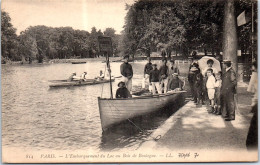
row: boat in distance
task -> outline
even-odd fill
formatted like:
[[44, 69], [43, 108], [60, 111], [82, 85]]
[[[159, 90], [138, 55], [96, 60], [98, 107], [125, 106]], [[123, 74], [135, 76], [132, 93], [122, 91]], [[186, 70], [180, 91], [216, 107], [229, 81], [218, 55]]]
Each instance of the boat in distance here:
[[102, 98], [98, 97], [98, 103], [100, 115], [102, 130], [104, 131], [110, 127], [116, 124], [129, 119], [147, 114], [167, 107], [173, 105], [177, 99], [182, 99], [184, 102], [184, 96], [186, 92], [187, 91], [173, 91], [175, 92], [171, 92], [164, 94], [159, 95], [139, 96], [134, 96], [134, 94], [132, 98], [118, 98], [114, 99], [108, 98]]
[[[82, 86], [89, 85], [93, 85], [105, 83], [109, 83], [111, 81], [106, 79], [101, 80], [93, 79], [87, 79], [86, 81], [78, 80], [69, 81], [65, 80], [50, 80], [51, 84], [49, 84], [49, 86], [50, 88], [65, 87]], [[111, 79], [112, 82], [116, 80], [115, 79]]]
[[87, 63], [83, 61], [80, 61], [76, 62], [70, 62], [73, 64], [83, 64]]

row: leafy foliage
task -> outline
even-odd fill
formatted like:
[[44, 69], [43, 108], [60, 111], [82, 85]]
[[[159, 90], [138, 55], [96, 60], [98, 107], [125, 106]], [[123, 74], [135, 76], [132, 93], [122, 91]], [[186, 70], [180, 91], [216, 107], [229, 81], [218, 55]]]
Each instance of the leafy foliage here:
[[176, 0], [174, 1], [164, 0], [160, 1], [148, 0], [140, 0], [129, 6], [127, 6], [128, 12], [125, 18], [125, 25], [123, 42], [126, 55], [134, 53], [138, 50], [146, 50], [146, 55], [149, 55], [151, 50], [159, 49], [159, 50], [168, 52], [169, 55], [171, 51], [180, 49], [185, 56], [189, 53], [186, 49], [196, 49], [201, 48], [206, 49], [210, 48], [215, 51], [220, 49], [221, 45], [220, 45], [222, 37], [222, 28], [224, 4], [223, 1], [214, 0], [208, 1], [180, 1]]
[[113, 42], [114, 54], [118, 54], [118, 44], [120, 35], [115, 34], [115, 30], [112, 28], [107, 28], [104, 33], [100, 30], [98, 30], [94, 27], [92, 28], [90, 33], [86, 31], [82, 30], [75, 30], [70, 27], [62, 27], [56, 28], [44, 26], [30, 26], [25, 30], [21, 32], [19, 36], [16, 35], [16, 29], [12, 26], [10, 17], [7, 12], [2, 11], [2, 39], [2, 59], [15, 60], [26, 60], [28, 61], [37, 60], [42, 63], [43, 59], [52, 59], [75, 58], [92, 58], [97, 57], [101, 55], [99, 51], [97, 38], [104, 35], [112, 37]]
[[16, 30], [11, 23], [10, 24], [11, 19], [8, 13], [4, 11], [1, 11], [1, 48], [1, 52], [2, 60], [12, 60], [10, 59], [16, 60], [20, 60], [20, 59], [17, 55], [17, 50], [18, 52], [17, 46], [18, 44], [17, 39]]

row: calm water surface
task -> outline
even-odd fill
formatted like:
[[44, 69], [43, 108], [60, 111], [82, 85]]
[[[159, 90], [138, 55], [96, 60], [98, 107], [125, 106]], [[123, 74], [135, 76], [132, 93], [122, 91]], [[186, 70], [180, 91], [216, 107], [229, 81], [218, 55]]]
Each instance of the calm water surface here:
[[[86, 64], [73, 65], [69, 63], [65, 64], [53, 64], [14, 66], [10, 65], [2, 65], [2, 146], [42, 149], [73, 150], [83, 149], [112, 150], [117, 150], [121, 148], [129, 148], [136, 149], [141, 143], [147, 139], [154, 129], [167, 119], [168, 115], [148, 115], [134, 122], [144, 131], [142, 131], [129, 122], [123, 123], [107, 132], [102, 132], [97, 101], [97, 97], [109, 97], [109, 83], [90, 86], [50, 89], [48, 80], [65, 79], [73, 72], [80, 74], [86, 70], [88, 73], [88, 78], [92, 78], [98, 75], [100, 70], [105, 68], [105, 64], [100, 62], [89, 62]], [[143, 75], [143, 68], [146, 62], [136, 62], [132, 64], [134, 72], [133, 86], [141, 86], [141, 82]], [[112, 74], [116, 76], [120, 75], [119, 67], [121, 63], [111, 63]], [[113, 94], [116, 92], [118, 79], [113, 85]], [[185, 69], [180, 72], [186, 72], [187, 67], [181, 67]]]

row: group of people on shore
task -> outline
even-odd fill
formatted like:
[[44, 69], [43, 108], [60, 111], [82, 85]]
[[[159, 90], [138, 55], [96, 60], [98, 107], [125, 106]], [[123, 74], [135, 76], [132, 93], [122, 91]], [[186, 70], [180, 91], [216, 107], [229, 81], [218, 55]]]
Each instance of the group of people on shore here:
[[[184, 85], [184, 81], [178, 77], [178, 76], [180, 72], [178, 68], [175, 64], [175, 60], [170, 60], [170, 67], [168, 67], [167, 63], [167, 59], [165, 58], [162, 59], [162, 64], [158, 70], [157, 68], [157, 64], [153, 64], [151, 63], [151, 59], [149, 56], [147, 59], [147, 63], [144, 68], [144, 78], [142, 86], [142, 88], [146, 88], [147, 85], [149, 89], [149, 90], [153, 95], [158, 94], [167, 93], [168, 91], [177, 90], [182, 90], [182, 89]], [[116, 93], [116, 97], [119, 98], [127, 98], [131, 97], [132, 89], [132, 84], [133, 70], [131, 64], [128, 63], [129, 59], [129, 56], [124, 56], [124, 61], [122, 65], [121, 63], [120, 70], [120, 71], [123, 77], [123, 80], [119, 82], [118, 87], [119, 85], [119, 88]]]
[[[232, 66], [232, 62], [229, 60], [223, 60], [222, 72], [219, 65], [219, 69], [213, 67], [214, 61], [210, 58], [207, 62], [207, 67], [201, 69], [197, 61], [192, 62], [189, 68], [188, 79], [190, 86], [193, 100], [197, 105], [201, 104], [202, 105], [209, 101], [209, 106], [208, 113], [220, 115], [227, 121], [235, 120], [235, 111], [236, 107], [235, 102], [235, 95], [237, 91], [236, 87], [237, 85], [236, 73]], [[147, 84], [152, 94], [159, 94], [166, 93], [169, 91], [178, 89], [179, 90], [183, 88], [183, 81], [178, 76], [180, 72], [178, 68], [175, 64], [174, 60], [170, 61], [171, 65], [168, 68], [166, 59], [162, 59], [162, 66], [157, 70], [157, 64], [152, 64], [150, 59], [148, 56], [148, 61], [144, 68], [144, 81], [141, 87], [146, 88]], [[257, 139], [258, 135], [257, 128], [257, 99], [257, 62], [254, 62], [252, 68], [253, 73], [249, 84], [248, 91], [255, 93], [252, 103], [252, 109], [253, 117], [251, 121], [246, 143], [247, 148], [256, 148], [258, 144]], [[123, 81], [120, 81], [118, 85], [119, 87], [116, 93], [116, 98], [128, 98], [132, 97], [131, 95], [133, 71], [131, 64], [128, 64], [129, 56], [124, 56], [124, 62], [120, 68], [121, 73], [123, 76]]]
[[206, 101], [209, 101], [210, 109], [209, 107], [208, 112], [218, 115], [222, 114], [226, 121], [235, 120], [235, 103], [234, 96], [236, 92], [236, 86], [237, 82], [236, 78], [236, 74], [232, 66], [232, 62], [229, 60], [224, 60], [223, 62], [224, 66], [223, 71], [219, 71], [213, 67], [214, 62], [211, 58], [207, 62], [207, 67], [201, 71], [198, 62], [194, 61], [191, 65], [189, 70], [188, 79], [190, 86], [193, 99], [196, 104], [205, 104]]

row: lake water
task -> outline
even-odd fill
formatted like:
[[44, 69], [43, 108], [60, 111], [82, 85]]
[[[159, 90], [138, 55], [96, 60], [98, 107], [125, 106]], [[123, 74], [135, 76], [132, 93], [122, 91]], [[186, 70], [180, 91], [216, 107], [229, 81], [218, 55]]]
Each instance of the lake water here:
[[[48, 80], [67, 79], [73, 71], [79, 74], [85, 71], [89, 72], [87, 78], [92, 78], [98, 75], [100, 70], [105, 68], [105, 64], [100, 62], [88, 62], [84, 64], [73, 65], [69, 63], [60, 64], [26, 65], [2, 65], [2, 145], [8, 147], [32, 148], [36, 149], [71, 150], [85, 149], [106, 150], [116, 150], [123, 148], [136, 149], [143, 142], [148, 139], [153, 130], [168, 118], [170, 114], [148, 115], [134, 122], [139, 128], [128, 122], [123, 123], [117, 127], [112, 129], [108, 132], [102, 132], [97, 101], [97, 97], [109, 97], [110, 92], [109, 87], [109, 83], [90, 86], [50, 89]], [[141, 86], [143, 74], [143, 69], [146, 62], [131, 63], [134, 71], [133, 86]], [[111, 63], [112, 74], [116, 76], [120, 75], [119, 67], [121, 63]], [[188, 64], [180, 64], [181, 73], [187, 73]], [[117, 88], [118, 79], [113, 84], [114, 95]]]

